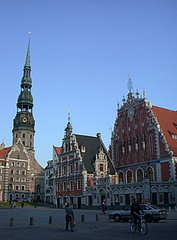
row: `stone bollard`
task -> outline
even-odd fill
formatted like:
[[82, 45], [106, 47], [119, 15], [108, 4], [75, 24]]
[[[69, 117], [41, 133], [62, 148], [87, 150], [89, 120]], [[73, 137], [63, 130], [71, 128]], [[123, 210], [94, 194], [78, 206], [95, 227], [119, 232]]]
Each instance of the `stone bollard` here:
[[30, 225], [34, 225], [34, 218], [32, 217], [30, 217]]
[[14, 227], [14, 218], [10, 218], [10, 227]]
[[52, 224], [52, 218], [53, 217], [49, 216], [49, 224]]
[[97, 213], [96, 216], [96, 221], [99, 221], [99, 217]]
[[81, 222], [85, 222], [85, 215], [83, 215], [85, 214], [81, 215]]
[[175, 206], [175, 211], [177, 211], [177, 206]]
[[171, 212], [171, 207], [169, 207], [169, 212]]

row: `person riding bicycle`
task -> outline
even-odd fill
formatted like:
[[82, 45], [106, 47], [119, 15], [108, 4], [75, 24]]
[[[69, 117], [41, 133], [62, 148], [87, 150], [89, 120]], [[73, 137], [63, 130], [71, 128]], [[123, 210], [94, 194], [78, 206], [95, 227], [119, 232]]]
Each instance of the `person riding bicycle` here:
[[134, 220], [134, 224], [137, 224], [137, 220], [140, 220], [140, 216], [139, 216], [141, 212], [144, 213], [144, 212], [141, 208], [139, 204], [136, 199], [133, 199], [133, 201], [131, 207], [131, 214]]

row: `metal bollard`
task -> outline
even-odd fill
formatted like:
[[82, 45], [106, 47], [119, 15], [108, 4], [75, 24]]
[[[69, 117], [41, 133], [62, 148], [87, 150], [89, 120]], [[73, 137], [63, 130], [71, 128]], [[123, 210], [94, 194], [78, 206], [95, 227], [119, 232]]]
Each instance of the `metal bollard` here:
[[32, 217], [30, 217], [30, 225], [34, 225], [34, 218]]
[[96, 216], [96, 221], [99, 221], [99, 217], [97, 213]]
[[10, 218], [10, 227], [14, 227], [14, 218]]
[[81, 215], [81, 222], [85, 222], [85, 215], [83, 215], [85, 214]]
[[169, 207], [169, 212], [171, 212], [171, 207]]
[[52, 224], [52, 218], [53, 217], [49, 216], [49, 224]]

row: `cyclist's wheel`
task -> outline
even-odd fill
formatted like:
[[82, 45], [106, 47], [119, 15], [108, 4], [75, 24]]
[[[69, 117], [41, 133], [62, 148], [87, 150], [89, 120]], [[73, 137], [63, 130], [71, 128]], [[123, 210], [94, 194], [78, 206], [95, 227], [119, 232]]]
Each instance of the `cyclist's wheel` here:
[[141, 233], [144, 235], [146, 235], [148, 231], [148, 227], [146, 222], [142, 222], [141, 225]]
[[133, 222], [135, 221], [131, 221], [130, 225], [130, 229], [133, 234], [135, 232], [137, 228], [137, 225]]

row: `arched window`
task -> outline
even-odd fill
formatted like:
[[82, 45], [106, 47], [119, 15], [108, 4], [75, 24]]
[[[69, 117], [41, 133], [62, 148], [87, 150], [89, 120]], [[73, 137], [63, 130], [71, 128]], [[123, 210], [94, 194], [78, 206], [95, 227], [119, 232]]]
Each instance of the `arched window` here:
[[119, 176], [119, 183], [122, 182], [123, 182], [123, 173], [121, 171], [118, 176]]
[[133, 179], [132, 173], [129, 169], [127, 172], [127, 183], [130, 183]]
[[138, 169], [137, 172], [137, 182], [142, 182], [143, 178], [143, 171], [140, 169]]
[[153, 168], [149, 166], [147, 171], [148, 173], [148, 178], [151, 182], [152, 181], [154, 180], [153, 173]]

